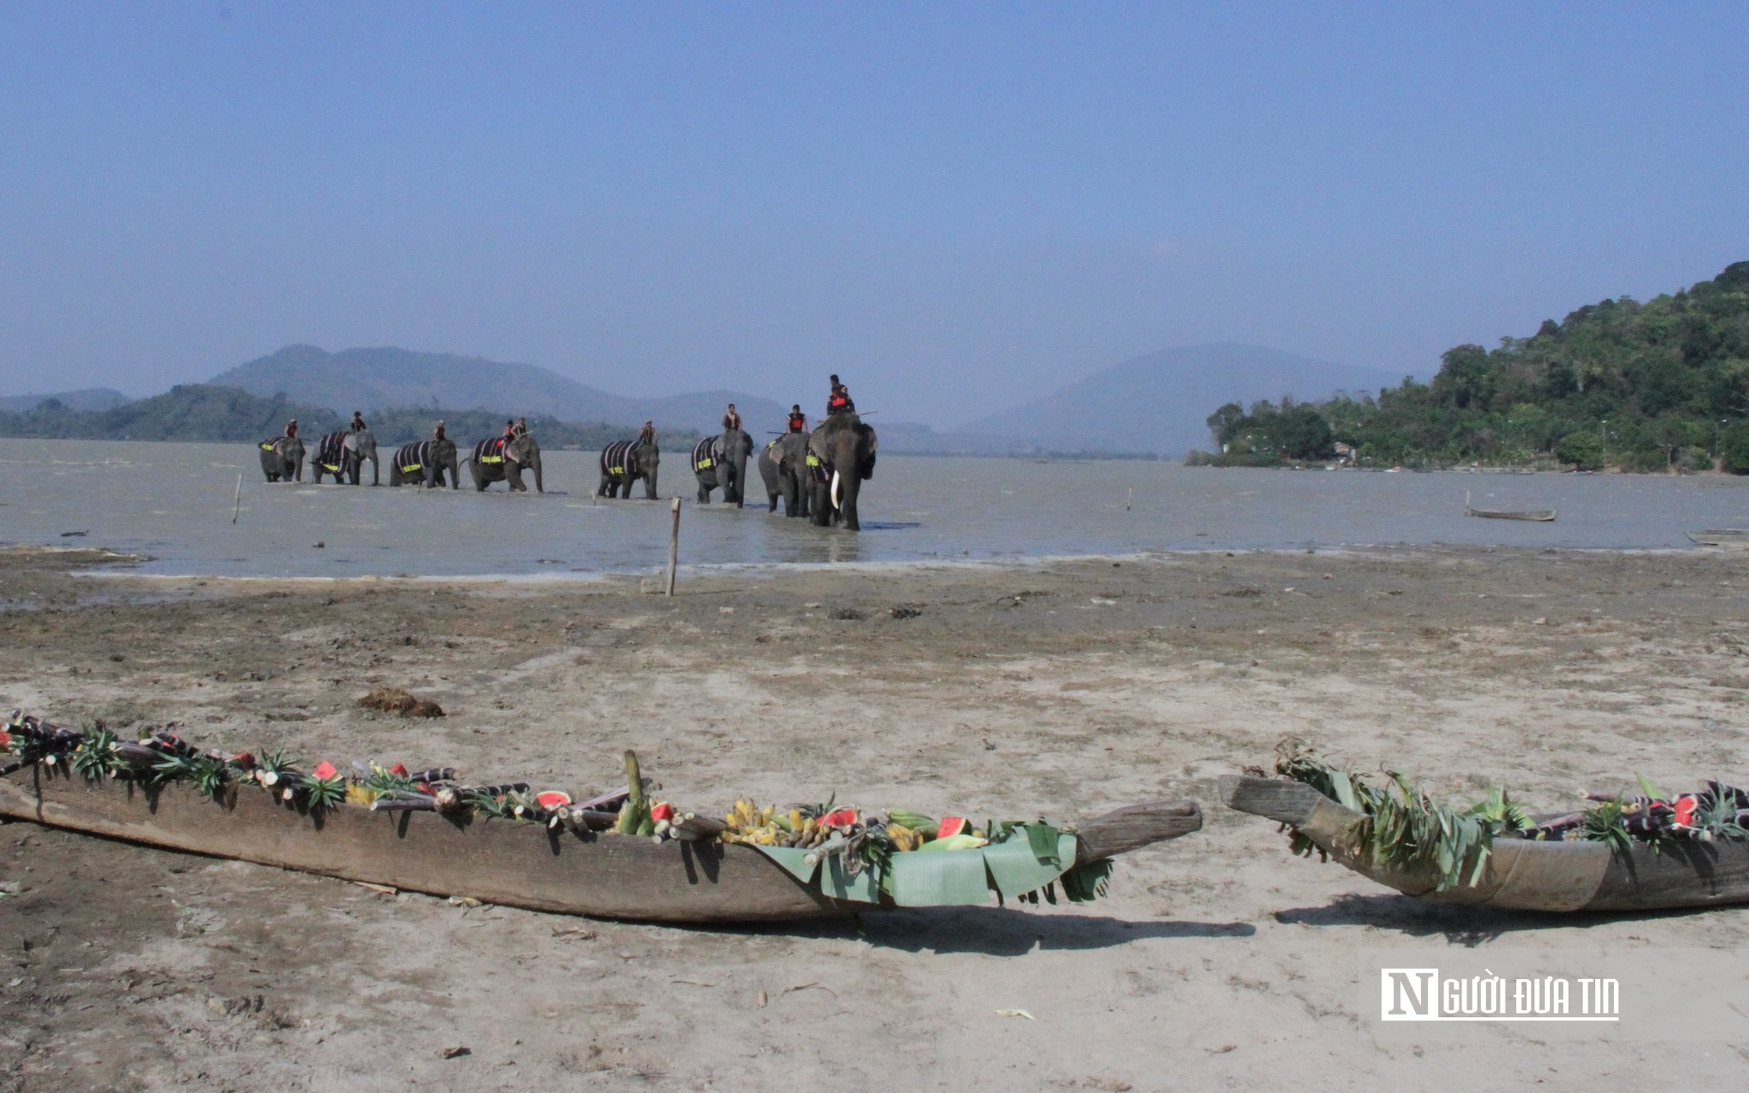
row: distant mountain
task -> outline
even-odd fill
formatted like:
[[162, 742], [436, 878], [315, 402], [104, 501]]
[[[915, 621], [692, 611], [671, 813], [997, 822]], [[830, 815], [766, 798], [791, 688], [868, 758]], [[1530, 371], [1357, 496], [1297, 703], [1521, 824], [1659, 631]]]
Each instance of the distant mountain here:
[[67, 408], [76, 411], [98, 411], [107, 410], [128, 402], [128, 398], [120, 392], [109, 388], [91, 388], [39, 395], [0, 396], [0, 412], [21, 412], [30, 410], [50, 400], [57, 401]]
[[355, 409], [370, 413], [391, 407], [410, 408], [425, 406], [486, 410], [508, 414], [545, 414], [567, 422], [602, 423], [634, 428], [645, 420], [653, 420], [659, 431], [717, 432], [726, 404], [735, 402], [750, 432], [757, 435], [782, 429], [787, 410], [774, 401], [734, 391], [715, 390], [658, 398], [637, 398], [614, 395], [534, 365], [498, 362], [455, 354], [418, 352], [395, 348], [357, 348], [331, 353], [314, 346], [293, 345], [220, 374], [210, 381], [213, 385], [237, 387], [264, 397], [283, 392], [303, 403], [327, 406], [349, 415]]
[[992, 454], [1034, 452], [1131, 452], [1178, 456], [1193, 448], [1208, 449], [1212, 444], [1206, 419], [1216, 407], [1228, 402], [1248, 403], [1290, 395], [1302, 401], [1321, 400], [1340, 390], [1357, 395], [1400, 383], [1403, 377], [1377, 369], [1334, 364], [1263, 347], [1231, 343], [1215, 343], [1164, 350], [1129, 360], [1021, 406], [981, 418], [951, 432], [935, 435], [936, 451]]

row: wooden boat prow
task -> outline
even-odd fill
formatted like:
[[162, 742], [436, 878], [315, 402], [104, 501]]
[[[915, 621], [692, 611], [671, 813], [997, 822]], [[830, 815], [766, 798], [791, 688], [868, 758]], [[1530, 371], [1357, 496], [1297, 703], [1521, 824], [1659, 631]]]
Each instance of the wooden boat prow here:
[[1749, 903], [1749, 842], [1668, 840], [1658, 848], [1638, 841], [1622, 852], [1593, 841], [1537, 841], [1514, 838], [1495, 839], [1478, 883], [1439, 890], [1432, 874], [1388, 866], [1375, 866], [1356, 857], [1352, 835], [1363, 814], [1342, 806], [1305, 783], [1281, 778], [1230, 776], [1220, 779], [1221, 798], [1230, 807], [1290, 825], [1345, 867], [1405, 894], [1440, 903], [1550, 912], [1651, 910]]
[[[124, 779], [89, 781], [35, 764], [0, 778], [0, 816], [176, 850], [279, 867], [442, 896], [458, 895], [532, 910], [640, 921], [699, 924], [817, 919], [882, 909], [879, 905], [828, 897], [752, 847], [709, 841], [655, 843], [644, 837], [584, 833], [503, 819], [462, 819], [428, 811], [377, 811], [348, 803], [317, 813], [300, 812], [258, 787], [233, 785], [215, 801], [179, 782], [152, 788]], [[1091, 862], [1201, 829], [1202, 818], [1195, 801], [1130, 805], [1078, 828], [1076, 865]]]

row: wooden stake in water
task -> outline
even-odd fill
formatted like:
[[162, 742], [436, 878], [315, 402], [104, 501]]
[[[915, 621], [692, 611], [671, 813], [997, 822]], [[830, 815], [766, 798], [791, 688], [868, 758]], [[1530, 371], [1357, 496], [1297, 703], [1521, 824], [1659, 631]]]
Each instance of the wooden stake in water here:
[[234, 497], [233, 526], [237, 523], [240, 510], [240, 493], [243, 475], [239, 473], [237, 480]]
[[672, 499], [671, 510], [671, 527], [666, 595], [672, 597], [675, 592], [677, 569], [679, 531], [680, 527], [681, 498], [676, 496]]
[[1133, 486], [1129, 488], [1126, 500], [1126, 512], [1131, 511], [1133, 504]]

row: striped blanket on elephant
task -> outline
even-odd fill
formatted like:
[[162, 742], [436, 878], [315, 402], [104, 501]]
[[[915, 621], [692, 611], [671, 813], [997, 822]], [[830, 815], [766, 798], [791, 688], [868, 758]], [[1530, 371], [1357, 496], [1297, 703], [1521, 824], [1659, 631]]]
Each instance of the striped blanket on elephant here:
[[601, 453], [600, 462], [601, 473], [605, 476], [609, 475], [619, 477], [636, 475], [641, 471], [636, 451], [637, 445], [635, 441], [626, 440], [612, 443], [606, 446]]
[[338, 476], [348, 465], [351, 454], [346, 447], [345, 441], [350, 432], [343, 430], [329, 433], [320, 438], [317, 450], [317, 463], [324, 471]]
[[507, 441], [501, 436], [480, 441], [474, 448], [472, 458], [477, 464], [486, 465], [495, 465], [504, 463], [504, 449]]
[[692, 468], [697, 473], [710, 470], [716, 466], [721, 454], [720, 450], [720, 436], [707, 436], [698, 441], [692, 452]]
[[416, 474], [423, 471], [431, 457], [432, 441], [422, 441], [405, 445], [397, 450], [394, 457], [394, 464], [404, 474]]

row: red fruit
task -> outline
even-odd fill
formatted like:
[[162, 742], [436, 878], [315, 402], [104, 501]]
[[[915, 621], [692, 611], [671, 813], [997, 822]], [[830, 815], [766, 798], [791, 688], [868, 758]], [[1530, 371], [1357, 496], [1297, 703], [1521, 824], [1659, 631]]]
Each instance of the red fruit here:
[[0, 730], [0, 749], [4, 749], [10, 747], [11, 738], [10, 734]]
[[853, 826], [857, 821], [857, 815], [855, 809], [840, 809], [828, 813], [819, 819], [820, 826], [833, 827]]
[[419, 792], [428, 795], [435, 795], [435, 790], [429, 783], [421, 782], [416, 787]]
[[251, 753], [244, 751], [232, 756], [230, 762], [241, 769], [246, 770], [252, 769], [255, 765], [255, 760]]
[[1693, 826], [1698, 804], [1697, 798], [1689, 794], [1677, 798], [1674, 804], [1674, 819], [1677, 824], [1685, 826]]
[[313, 777], [319, 780], [326, 780], [334, 778], [338, 772], [334, 766], [326, 761], [322, 761], [317, 765], [312, 773]]
[[665, 820], [672, 821], [675, 814], [673, 806], [665, 801], [651, 806], [650, 813], [652, 822]]
[[409, 772], [405, 766], [398, 762], [388, 769], [390, 773], [400, 777], [404, 777], [408, 776]]
[[943, 819], [939, 827], [936, 838], [945, 838], [970, 832], [971, 824], [968, 819], [950, 816]]
[[550, 810], [571, 804], [571, 798], [568, 794], [561, 791], [545, 791], [536, 796], [536, 804], [544, 810]]

